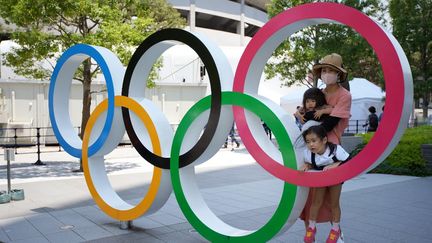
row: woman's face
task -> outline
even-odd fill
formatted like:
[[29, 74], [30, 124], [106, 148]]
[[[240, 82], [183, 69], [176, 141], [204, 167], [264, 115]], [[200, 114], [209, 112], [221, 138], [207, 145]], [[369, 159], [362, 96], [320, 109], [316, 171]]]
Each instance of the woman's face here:
[[310, 133], [306, 135], [305, 140], [307, 146], [309, 150], [313, 153], [322, 154], [325, 152], [327, 141], [327, 137], [325, 137], [322, 139], [315, 134], [316, 133]]
[[323, 82], [327, 85], [329, 85], [336, 84], [338, 80], [338, 73], [336, 70], [329, 67], [323, 67], [321, 70], [321, 78]]
[[306, 99], [305, 106], [306, 110], [312, 110], [316, 108], [316, 100], [314, 99]]

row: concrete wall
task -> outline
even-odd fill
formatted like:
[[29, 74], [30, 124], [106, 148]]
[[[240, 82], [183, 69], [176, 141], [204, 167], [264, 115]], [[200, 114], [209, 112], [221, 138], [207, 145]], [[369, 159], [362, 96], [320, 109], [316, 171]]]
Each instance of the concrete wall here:
[[146, 90], [146, 97], [151, 100], [152, 100], [154, 104], [160, 108], [163, 112], [174, 129], [177, 127], [180, 121], [185, 114], [197, 101], [206, 96], [208, 86], [207, 83], [195, 84], [188, 83], [180, 84], [164, 84], [160, 83], [157, 87], [152, 89]]
[[[0, 128], [17, 128], [17, 136], [36, 136], [36, 130], [27, 128], [44, 127], [51, 127], [51, 123], [49, 118], [48, 99], [48, 94], [49, 86], [48, 82], [26, 81], [0, 80], [0, 86], [1, 90], [0, 99]], [[190, 83], [162, 83], [155, 88], [146, 90], [146, 98], [151, 100], [162, 110], [173, 127], [176, 128], [181, 119], [190, 107], [207, 94], [207, 83], [201, 83], [194, 84]], [[78, 82], [74, 82], [71, 89], [69, 104], [69, 111], [71, 122], [74, 127], [78, 127], [81, 125], [82, 111], [82, 85]], [[105, 84], [100, 82], [92, 85], [93, 92], [91, 110], [107, 97], [106, 92], [97, 92], [105, 89]], [[0, 137], [14, 137], [14, 130], [0, 131]], [[19, 143], [34, 143], [36, 138], [20, 139]], [[41, 129], [42, 135], [53, 135], [51, 130]], [[15, 92], [15, 105], [12, 104], [12, 92]], [[15, 107], [15, 116], [13, 119], [13, 107]], [[12, 142], [11, 139], [7, 141], [0, 142]], [[51, 141], [53, 139], [46, 139]]]
[[[36, 131], [27, 128], [42, 127], [51, 127], [49, 116], [48, 105], [48, 94], [49, 84], [45, 81], [36, 81], [0, 80], [0, 81], [0, 87], [2, 91], [0, 97], [2, 104], [0, 111], [0, 128], [18, 128], [17, 133], [18, 136], [36, 136]], [[72, 124], [76, 127], [80, 126], [82, 109], [82, 85], [76, 81], [71, 88], [69, 110]], [[105, 92], [92, 94], [92, 109], [106, 97]], [[92, 91], [99, 91], [105, 89], [105, 85], [101, 83], [92, 85]], [[0, 136], [14, 136], [14, 130], [9, 130], [1, 132]], [[35, 138], [22, 139], [28, 142], [33, 141]], [[43, 129], [41, 132], [45, 135], [47, 130]], [[14, 92], [15, 96], [15, 103], [12, 98]]]

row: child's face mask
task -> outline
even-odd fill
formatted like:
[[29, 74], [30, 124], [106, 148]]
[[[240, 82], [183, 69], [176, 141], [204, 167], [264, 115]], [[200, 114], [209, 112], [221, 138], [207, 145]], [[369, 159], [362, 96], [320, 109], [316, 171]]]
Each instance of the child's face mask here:
[[322, 73], [321, 76], [322, 81], [327, 85], [336, 84], [338, 80], [338, 76], [337, 73], [333, 72], [325, 72], [327, 73]]

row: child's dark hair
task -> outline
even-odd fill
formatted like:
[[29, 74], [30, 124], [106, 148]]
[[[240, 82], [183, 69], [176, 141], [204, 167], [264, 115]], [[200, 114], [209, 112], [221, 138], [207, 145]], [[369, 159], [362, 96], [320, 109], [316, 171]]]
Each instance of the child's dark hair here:
[[304, 92], [302, 105], [303, 103], [303, 108], [306, 108], [306, 101], [307, 99], [311, 99], [316, 101], [316, 107], [320, 107], [325, 105], [327, 104], [324, 93], [323, 93], [321, 89], [314, 87], [312, 88], [310, 88]]
[[[327, 133], [324, 127], [320, 125], [316, 125], [318, 126], [312, 126], [305, 130], [302, 134], [302, 136], [306, 144], [306, 136], [310, 134], [315, 134], [316, 136], [322, 140], [327, 137]], [[337, 158], [336, 157], [336, 153], [337, 145], [327, 140], [327, 141], [326, 145], [328, 149], [329, 147], [330, 153], [331, 154], [335, 155], [334, 156], [333, 160], [336, 162]], [[343, 161], [340, 162], [344, 163], [350, 159], [351, 157]]]
[[323, 139], [326, 137], [327, 137], [327, 133], [324, 127], [320, 125], [315, 125], [317, 126], [312, 126], [307, 129], [306, 130], [302, 132], [302, 136], [305, 142], [306, 142], [306, 136], [310, 134], [316, 134], [318, 138]]
[[376, 113], [376, 108], [374, 106], [370, 106], [368, 109], [370, 113]]

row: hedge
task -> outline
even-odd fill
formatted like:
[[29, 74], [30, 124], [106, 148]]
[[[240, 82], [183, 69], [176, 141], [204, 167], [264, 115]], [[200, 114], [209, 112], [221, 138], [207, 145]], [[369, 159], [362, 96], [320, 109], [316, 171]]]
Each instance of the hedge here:
[[[421, 153], [421, 144], [432, 144], [432, 126], [420, 126], [413, 128], [407, 128], [399, 143], [389, 156], [379, 165], [369, 173], [380, 173], [400, 175], [421, 176], [428, 176], [432, 175], [432, 171], [426, 166], [426, 162]], [[373, 137], [374, 133], [361, 134], [364, 142], [357, 146], [352, 153], [353, 156], [361, 151]]]

